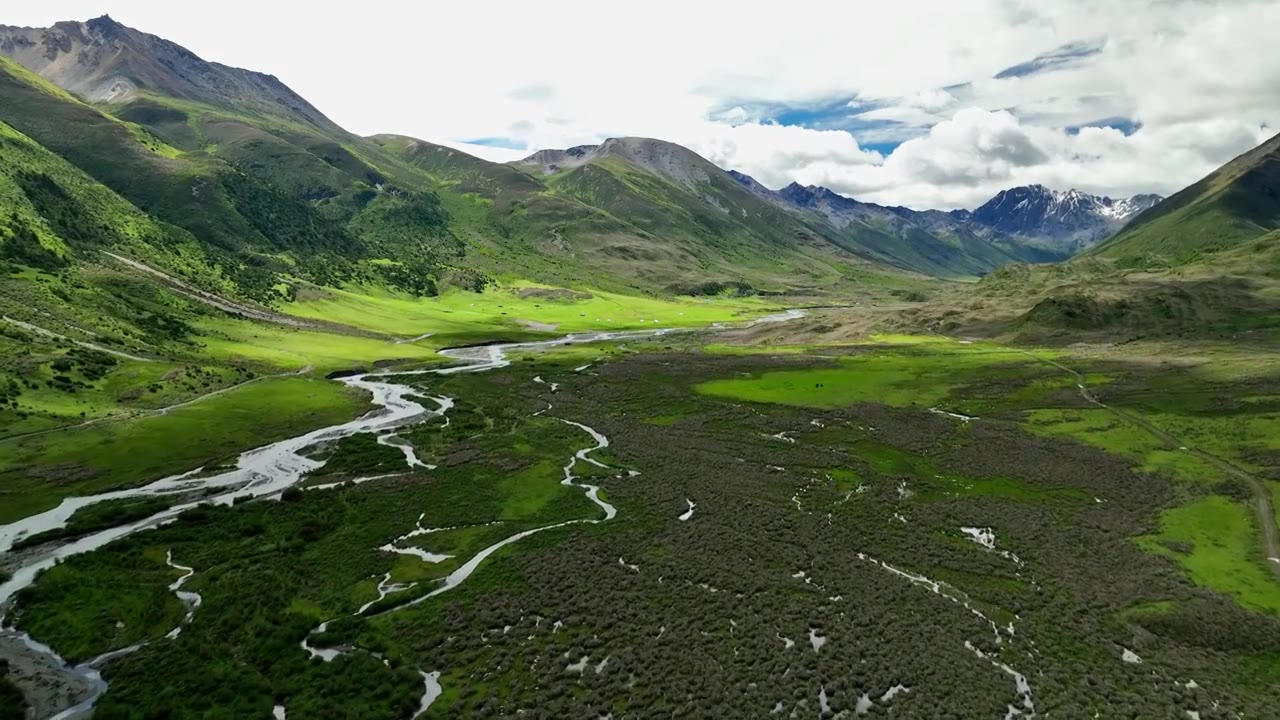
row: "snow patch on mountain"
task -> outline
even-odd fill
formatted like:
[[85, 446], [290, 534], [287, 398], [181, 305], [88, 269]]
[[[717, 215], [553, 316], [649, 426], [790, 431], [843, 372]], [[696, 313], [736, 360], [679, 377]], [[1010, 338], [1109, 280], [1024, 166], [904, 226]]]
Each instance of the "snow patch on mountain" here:
[[970, 220], [1011, 236], [1035, 239], [1061, 245], [1083, 247], [1093, 244], [1118, 230], [1127, 220], [1158, 203], [1162, 198], [1157, 195], [1147, 194], [1117, 199], [1089, 194], [1075, 189], [1057, 191], [1038, 184], [1012, 188], [1001, 192], [970, 214]]

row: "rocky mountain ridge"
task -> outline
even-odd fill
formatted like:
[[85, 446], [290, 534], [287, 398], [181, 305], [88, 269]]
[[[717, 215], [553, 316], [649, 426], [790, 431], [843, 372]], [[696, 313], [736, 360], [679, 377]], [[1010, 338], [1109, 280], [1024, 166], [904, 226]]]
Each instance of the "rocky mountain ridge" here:
[[278, 116], [330, 130], [337, 128], [324, 114], [274, 76], [206, 61], [191, 51], [168, 40], [124, 26], [106, 15], [91, 20], [59, 22], [48, 28], [31, 28], [0, 25], [0, 53], [91, 103], [128, 103], [140, 95], [153, 94], [211, 105]]
[[968, 215], [968, 219], [1009, 235], [1037, 239], [1078, 249], [1090, 246], [1119, 230], [1130, 219], [1164, 199], [1156, 194], [1143, 194], [1117, 199], [1089, 194], [1073, 189], [1059, 191], [1037, 184], [1004, 190]]

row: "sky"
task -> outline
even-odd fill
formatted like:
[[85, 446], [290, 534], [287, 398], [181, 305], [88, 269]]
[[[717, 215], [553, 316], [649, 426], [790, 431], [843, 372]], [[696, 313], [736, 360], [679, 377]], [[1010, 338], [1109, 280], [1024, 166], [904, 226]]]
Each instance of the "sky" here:
[[154, 0], [45, 0], [11, 5], [0, 12], [0, 23], [33, 26], [109, 14], [119, 22], [175, 41], [206, 59], [274, 74], [341, 125], [358, 134], [397, 133], [457, 147], [490, 160], [507, 161], [541, 149], [586, 144], [625, 135], [656, 137], [687, 146], [724, 168], [745, 172], [773, 189], [794, 182], [821, 185], [864, 201], [923, 208], [975, 207], [1006, 187], [1035, 183], [1117, 197], [1149, 192], [1169, 195], [1280, 131], [1280, 0], [868, 0], [775, 2], [692, 0], [624, 3], [579, 0], [337, 3], [224, 0], [192, 12], [188, 4]]

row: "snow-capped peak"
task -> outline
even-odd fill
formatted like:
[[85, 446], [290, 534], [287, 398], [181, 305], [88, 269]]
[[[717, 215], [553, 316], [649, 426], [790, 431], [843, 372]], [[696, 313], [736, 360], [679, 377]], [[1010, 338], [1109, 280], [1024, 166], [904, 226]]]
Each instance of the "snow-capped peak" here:
[[1094, 195], [1072, 188], [1062, 192], [1037, 184], [1002, 191], [971, 214], [975, 221], [1011, 235], [1086, 244], [1093, 242], [1116, 230], [1127, 219], [1159, 202], [1161, 198], [1155, 195], [1142, 195], [1119, 199]]

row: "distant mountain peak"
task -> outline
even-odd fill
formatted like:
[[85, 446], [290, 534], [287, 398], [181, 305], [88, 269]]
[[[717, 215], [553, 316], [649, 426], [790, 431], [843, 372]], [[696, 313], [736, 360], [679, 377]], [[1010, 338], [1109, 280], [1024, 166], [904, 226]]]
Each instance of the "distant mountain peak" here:
[[55, 23], [54, 28], [63, 29], [70, 27], [84, 28], [89, 34], [108, 39], [113, 38], [128, 30], [125, 26], [115, 20], [105, 13], [104, 15], [86, 21], [82, 23], [73, 21]]
[[824, 204], [839, 208], [850, 208], [860, 205], [859, 201], [837, 193], [823, 186], [809, 185], [802, 185], [797, 182], [793, 182], [780, 190], [780, 194], [795, 204], [813, 209], [820, 205]]
[[632, 165], [691, 187], [708, 181], [710, 175], [721, 170], [691, 150], [675, 143], [647, 137], [614, 137], [605, 140], [597, 145], [583, 145], [562, 149], [542, 149], [513, 164], [517, 166], [536, 168], [546, 175], [590, 164], [605, 158], [618, 158]]
[[128, 103], [136, 99], [138, 90], [238, 110], [248, 110], [336, 130], [336, 126], [317, 109], [273, 76], [206, 61], [190, 50], [165, 39], [123, 25], [106, 14], [87, 21], [62, 21], [48, 28], [26, 28], [0, 25], [0, 52], [62, 88], [95, 103]]
[[126, 27], [114, 19], [108, 14], [104, 14], [100, 16], [86, 21], [85, 25], [90, 28], [96, 30], [105, 30], [109, 29], [120, 30], [126, 29]]
[[1040, 183], [1003, 190], [972, 213], [973, 220], [1003, 233], [1016, 236], [1040, 239], [1059, 244], [1087, 246], [1111, 234], [1126, 220], [1158, 203], [1162, 198], [1151, 193], [1118, 199], [1090, 194], [1074, 188], [1063, 191], [1053, 190]]
[[793, 182], [776, 191], [771, 191], [743, 173], [731, 173], [736, 180], [761, 196], [797, 209], [817, 212], [839, 228], [854, 222], [869, 223], [882, 230], [908, 234], [912, 228], [944, 236], [965, 235], [1004, 241], [1008, 247], [1033, 243], [1041, 247], [1046, 258], [1063, 257], [1112, 234], [1129, 219], [1161, 201], [1160, 195], [1144, 194], [1118, 199], [1090, 194], [1075, 188], [1056, 190], [1039, 183], [1006, 188], [975, 210], [919, 211], [904, 207], [888, 207], [860, 201], [824, 187]]

